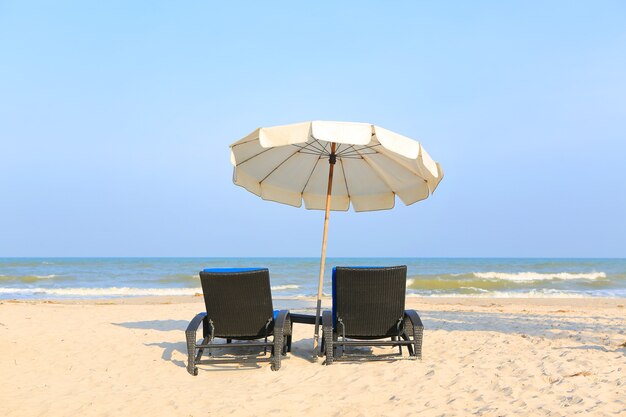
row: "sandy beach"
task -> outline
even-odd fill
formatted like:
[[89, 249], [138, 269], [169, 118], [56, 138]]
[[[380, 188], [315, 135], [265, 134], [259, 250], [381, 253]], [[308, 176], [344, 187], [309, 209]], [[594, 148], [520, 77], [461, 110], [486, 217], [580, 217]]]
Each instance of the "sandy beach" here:
[[[274, 415], [363, 416], [390, 415], [460, 416], [469, 415], [492, 416], [566, 416], [575, 415], [611, 416], [626, 415], [626, 299], [553, 299], [409, 298], [407, 303], [421, 314], [425, 327], [423, 361], [410, 361], [322, 364], [309, 362], [313, 327], [295, 324], [293, 351], [279, 372], [271, 372], [269, 364], [201, 366], [197, 378], [185, 372], [186, 350], [183, 331], [194, 314], [204, 309], [201, 297], [164, 297], [82, 301], [0, 301], [0, 374], [3, 380], [0, 402], [1, 416], [136, 416]], [[310, 313], [311, 300], [275, 300], [275, 306]]]

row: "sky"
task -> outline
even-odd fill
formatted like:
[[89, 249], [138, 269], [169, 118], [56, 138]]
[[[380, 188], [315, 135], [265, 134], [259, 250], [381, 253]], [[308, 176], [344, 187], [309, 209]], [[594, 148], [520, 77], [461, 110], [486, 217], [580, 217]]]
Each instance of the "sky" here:
[[431, 198], [407, 207], [398, 201], [394, 210], [367, 213], [333, 212], [330, 219], [328, 257], [626, 257], [626, 3], [622, 1], [274, 2], [47, 1], [43, 2], [0, 0], [0, 256], [191, 256], [212, 257], [319, 256], [324, 214], [265, 201], [233, 184], [228, 145], [260, 127], [316, 120], [370, 122], [418, 140], [447, 173]]

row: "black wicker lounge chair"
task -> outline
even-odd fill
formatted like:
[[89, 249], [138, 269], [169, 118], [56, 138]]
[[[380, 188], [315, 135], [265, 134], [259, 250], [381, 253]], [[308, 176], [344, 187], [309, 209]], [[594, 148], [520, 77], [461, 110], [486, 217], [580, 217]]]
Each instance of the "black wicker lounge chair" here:
[[[402, 358], [402, 346], [407, 346], [409, 355], [406, 359], [421, 359], [422, 349], [423, 325], [417, 313], [413, 310], [405, 310], [405, 299], [407, 266], [395, 266], [393, 267], [337, 267], [333, 269], [332, 288], [333, 311], [324, 311], [322, 317], [323, 333], [321, 353], [326, 355], [326, 365], [331, 365], [335, 360], [348, 359], [386, 360]], [[359, 355], [345, 354], [344, 349], [351, 346], [395, 346], [399, 348], [399, 355], [389, 356]]]
[[[272, 370], [280, 369], [282, 356], [291, 350], [292, 324], [287, 310], [273, 311], [268, 269], [249, 268], [239, 269], [206, 269], [199, 273], [207, 312], [199, 314], [191, 321], [186, 331], [188, 355], [188, 372], [194, 376], [199, 373], [196, 365], [203, 364], [257, 362], [270, 361]], [[239, 353], [228, 357], [215, 357], [212, 351], [216, 349], [225, 349]], [[203, 330], [203, 338], [201, 343], [197, 344], [196, 333], [201, 323]], [[265, 355], [253, 354], [240, 354], [252, 349], [262, 351]], [[226, 339], [226, 343], [216, 343], [216, 338]], [[205, 349], [210, 359], [201, 359]], [[232, 343], [233, 340], [246, 342]], [[270, 356], [266, 356], [269, 348]], [[267, 337], [273, 337], [270, 342]]]

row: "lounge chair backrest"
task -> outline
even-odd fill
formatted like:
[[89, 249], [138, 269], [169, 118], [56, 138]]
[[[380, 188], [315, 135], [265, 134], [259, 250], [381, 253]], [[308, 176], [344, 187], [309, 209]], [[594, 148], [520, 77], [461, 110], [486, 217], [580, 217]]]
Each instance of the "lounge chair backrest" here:
[[[269, 276], [269, 269], [264, 269], [244, 268], [240, 269], [206, 269], [200, 273], [201, 281], [208, 319], [213, 323], [215, 336], [227, 338], [232, 337], [261, 338], [266, 335], [266, 327], [268, 320], [273, 319], [273, 309]], [[268, 327], [271, 335], [272, 327]]]
[[407, 266], [395, 266], [393, 267], [337, 267], [333, 269], [332, 291], [333, 303], [333, 319], [338, 333], [342, 335], [342, 326], [338, 322], [339, 318], [343, 324], [346, 337], [373, 337], [392, 336], [398, 334], [397, 323], [404, 316]]

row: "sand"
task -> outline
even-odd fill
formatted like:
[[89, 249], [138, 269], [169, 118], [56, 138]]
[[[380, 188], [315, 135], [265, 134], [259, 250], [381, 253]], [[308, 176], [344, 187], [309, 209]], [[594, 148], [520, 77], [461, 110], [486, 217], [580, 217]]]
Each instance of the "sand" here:
[[[231, 415], [402, 416], [409, 415], [432, 416], [572, 416], [626, 416], [626, 299], [463, 299], [409, 298], [408, 303], [420, 313], [425, 325], [423, 361], [338, 363], [331, 366], [310, 362], [312, 326], [295, 325], [293, 351], [279, 372], [271, 372], [269, 364], [202, 366], [196, 378], [186, 372], [186, 349], [183, 332], [192, 317], [204, 308], [200, 296], [138, 299], [59, 302], [28, 302], [0, 301], [0, 416], [7, 416], [218, 416]], [[303, 311], [311, 307], [311, 301], [276, 300], [275, 305]]]

